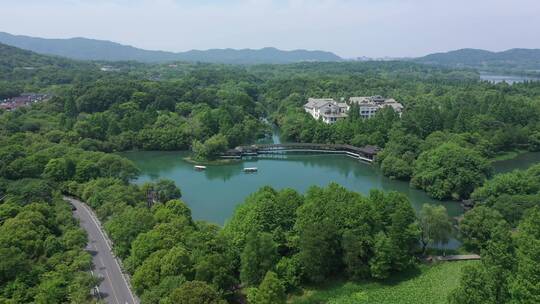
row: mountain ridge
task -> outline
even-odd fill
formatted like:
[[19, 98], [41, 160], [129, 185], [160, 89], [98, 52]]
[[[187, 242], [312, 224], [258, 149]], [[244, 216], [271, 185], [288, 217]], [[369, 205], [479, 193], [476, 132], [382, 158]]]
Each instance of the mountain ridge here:
[[419, 63], [440, 65], [454, 67], [465, 67], [509, 70], [514, 69], [528, 71], [540, 71], [540, 49], [535, 49], [515, 48], [497, 52], [480, 49], [465, 48], [446, 52], [435, 53], [414, 59], [412, 60]]
[[177, 61], [203, 62], [233, 64], [262, 64], [267, 63], [272, 64], [291, 63], [307, 61], [343, 61], [342, 58], [330, 52], [314, 50], [282, 50], [272, 47], [267, 47], [259, 49], [234, 49], [230, 48], [224, 49], [192, 50], [184, 52], [172, 52], [156, 50], [147, 50], [111, 41], [78, 37], [63, 39], [42, 38], [19, 35], [14, 35], [0, 31], [0, 42], [9, 45], [42, 54], [60, 56], [72, 59], [83, 60], [110, 61], [127, 61], [131, 60], [152, 63], [161, 63]]

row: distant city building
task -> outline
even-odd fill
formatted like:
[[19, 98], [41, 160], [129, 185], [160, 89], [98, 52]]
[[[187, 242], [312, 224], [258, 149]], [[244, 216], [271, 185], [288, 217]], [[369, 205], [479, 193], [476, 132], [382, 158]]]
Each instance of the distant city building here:
[[359, 106], [360, 116], [363, 118], [370, 118], [374, 116], [377, 111], [385, 107], [390, 107], [397, 113], [401, 116], [403, 109], [403, 105], [394, 99], [390, 98], [388, 99], [381, 96], [370, 96], [368, 97], [351, 97], [349, 100], [349, 104], [358, 104]]
[[328, 124], [332, 124], [341, 119], [346, 118], [349, 107], [346, 103], [342, 102], [338, 102], [331, 98], [324, 98], [320, 99], [316, 98], [309, 98], [307, 103], [304, 106], [305, 111], [311, 115], [315, 119], [322, 119], [322, 121]]
[[22, 107], [30, 105], [33, 103], [40, 102], [50, 98], [51, 96], [46, 94], [28, 93], [24, 93], [19, 96], [2, 100], [0, 103], [0, 108], [8, 111], [16, 109]]
[[104, 72], [116, 72], [120, 71], [120, 68], [117, 68], [110, 65], [105, 65], [101, 67], [100, 70]]

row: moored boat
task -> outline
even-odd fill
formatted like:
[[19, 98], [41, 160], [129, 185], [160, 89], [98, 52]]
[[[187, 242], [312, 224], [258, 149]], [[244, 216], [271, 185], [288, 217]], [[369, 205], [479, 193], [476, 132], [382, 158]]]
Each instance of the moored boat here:
[[193, 167], [197, 170], [204, 170], [208, 167], [200, 165], [196, 165]]
[[248, 173], [257, 172], [258, 170], [258, 168], [254, 167], [249, 167], [251, 168], [246, 168], [242, 169], [244, 170], [244, 172]]

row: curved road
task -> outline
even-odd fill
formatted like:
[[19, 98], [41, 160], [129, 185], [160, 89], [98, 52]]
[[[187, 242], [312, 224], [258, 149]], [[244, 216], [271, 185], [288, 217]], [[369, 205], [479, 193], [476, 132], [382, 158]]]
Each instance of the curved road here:
[[89, 241], [86, 250], [93, 256], [93, 268], [92, 273], [102, 279], [98, 288], [98, 297], [107, 303], [114, 304], [137, 304], [140, 302], [131, 290], [127, 279], [122, 272], [119, 262], [112, 253], [110, 241], [106, 234], [102, 229], [99, 221], [93, 212], [87, 205], [80, 201], [69, 197], [63, 198], [74, 206], [75, 206], [74, 215], [80, 222], [80, 226], [87, 232]]

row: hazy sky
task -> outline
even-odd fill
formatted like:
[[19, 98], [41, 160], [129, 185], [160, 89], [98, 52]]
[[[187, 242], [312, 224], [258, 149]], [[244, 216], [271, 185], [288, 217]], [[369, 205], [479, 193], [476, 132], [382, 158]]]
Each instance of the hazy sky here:
[[109, 40], [148, 49], [175, 51], [215, 48], [257, 48], [272, 46], [283, 49], [318, 49], [331, 51], [343, 57], [421, 56], [428, 53], [468, 47], [498, 50], [518, 47], [527, 48], [540, 48], [540, 0], [309, 0], [110, 0], [0, 0], [0, 31], [16, 34], [53, 38], [84, 37]]

